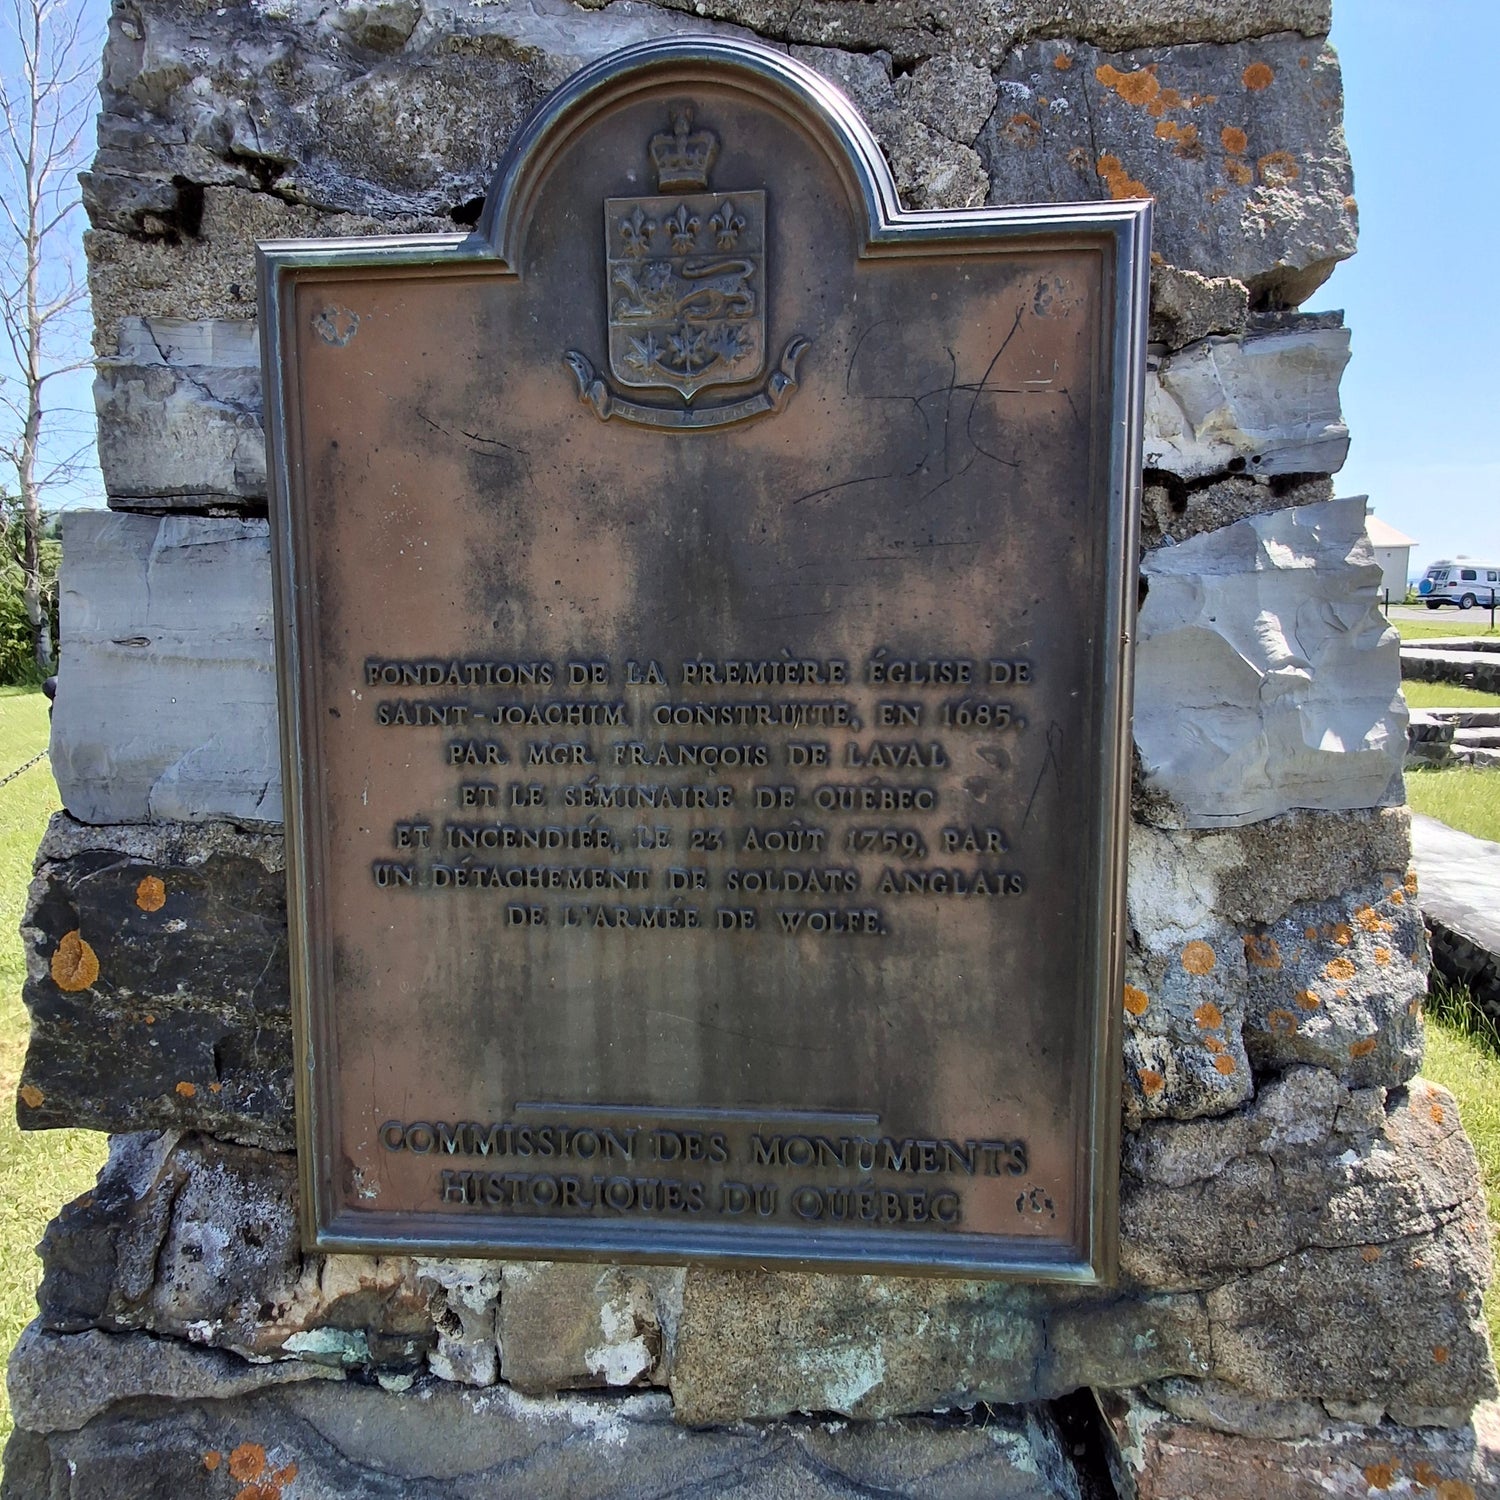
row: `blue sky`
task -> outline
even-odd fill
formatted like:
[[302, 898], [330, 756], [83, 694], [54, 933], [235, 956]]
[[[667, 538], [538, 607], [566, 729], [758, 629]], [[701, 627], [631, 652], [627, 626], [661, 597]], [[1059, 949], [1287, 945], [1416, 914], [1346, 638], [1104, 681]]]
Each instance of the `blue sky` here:
[[1500, 429], [1496, 385], [1500, 348], [1500, 211], [1485, 175], [1496, 101], [1485, 65], [1477, 75], [1458, 65], [1466, 59], [1489, 64], [1500, 40], [1500, 2], [1483, 0], [1335, 0], [1333, 39], [1344, 69], [1346, 124], [1360, 212], [1360, 249], [1305, 306], [1310, 310], [1344, 308], [1354, 351], [1342, 385], [1344, 413], [1351, 432], [1351, 456], [1335, 482], [1341, 494], [1368, 493], [1375, 514], [1419, 541], [1412, 570], [1456, 553], [1500, 557]]
[[[1343, 383], [1344, 412], [1353, 436], [1349, 461], [1336, 481], [1339, 494], [1368, 493], [1377, 515], [1418, 540], [1412, 567], [1458, 553], [1500, 557], [1500, 454], [1495, 385], [1500, 335], [1500, 291], [1492, 283], [1500, 264], [1500, 211], [1485, 176], [1495, 97], [1481, 79], [1457, 66], [1465, 57], [1492, 59], [1500, 36], [1500, 0], [1335, 0], [1333, 39], [1344, 64], [1347, 136], [1353, 158], [1361, 221], [1360, 252], [1305, 304], [1308, 310], [1345, 309], [1354, 353]], [[75, 486], [70, 503], [100, 503], [97, 472]], [[91, 406], [87, 377], [69, 384], [67, 405]], [[102, 19], [103, 0], [88, 0], [91, 12]]]

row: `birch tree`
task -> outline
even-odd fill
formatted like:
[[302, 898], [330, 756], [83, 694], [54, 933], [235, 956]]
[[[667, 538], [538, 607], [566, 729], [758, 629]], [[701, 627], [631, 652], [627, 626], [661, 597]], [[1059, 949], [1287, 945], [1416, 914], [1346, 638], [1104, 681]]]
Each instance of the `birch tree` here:
[[0, 78], [0, 152], [5, 160], [0, 189], [0, 319], [9, 348], [9, 367], [0, 373], [0, 458], [15, 471], [14, 504], [20, 515], [17, 556], [28, 623], [34, 637], [37, 666], [44, 676], [51, 671], [53, 654], [48, 612], [42, 593], [41, 546], [46, 495], [74, 472], [93, 437], [79, 438], [78, 424], [49, 404], [53, 381], [89, 364], [83, 325], [88, 290], [79, 272], [75, 216], [81, 207], [77, 175], [87, 152], [86, 135], [94, 113], [98, 47], [81, 0], [0, 0], [5, 5], [4, 71]]

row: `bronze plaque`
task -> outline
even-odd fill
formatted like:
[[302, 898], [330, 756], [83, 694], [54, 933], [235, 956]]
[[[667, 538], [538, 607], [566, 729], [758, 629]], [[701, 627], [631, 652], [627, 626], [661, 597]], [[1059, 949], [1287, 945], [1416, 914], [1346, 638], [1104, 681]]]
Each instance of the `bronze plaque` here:
[[270, 244], [262, 252], [306, 1237], [318, 1249], [814, 1263], [1092, 1280], [1112, 1274], [1118, 1141], [1119, 955], [1148, 205], [1137, 203], [904, 214], [873, 139], [843, 96], [794, 60], [760, 47], [693, 38], [631, 48], [579, 73], [527, 123], [469, 236]]

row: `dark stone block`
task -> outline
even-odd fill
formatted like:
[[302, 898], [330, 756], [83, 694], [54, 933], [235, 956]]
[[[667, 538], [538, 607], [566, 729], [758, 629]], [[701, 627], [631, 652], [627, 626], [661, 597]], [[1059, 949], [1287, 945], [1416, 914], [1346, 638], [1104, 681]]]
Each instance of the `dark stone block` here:
[[292, 1057], [284, 884], [279, 836], [241, 833], [225, 825], [150, 825], [92, 829], [59, 814], [43, 843], [23, 929], [32, 961], [24, 995], [33, 1025], [17, 1110], [21, 1128], [80, 1127], [122, 1132], [167, 1128], [192, 1129], [271, 1149], [288, 1149], [293, 1143]]

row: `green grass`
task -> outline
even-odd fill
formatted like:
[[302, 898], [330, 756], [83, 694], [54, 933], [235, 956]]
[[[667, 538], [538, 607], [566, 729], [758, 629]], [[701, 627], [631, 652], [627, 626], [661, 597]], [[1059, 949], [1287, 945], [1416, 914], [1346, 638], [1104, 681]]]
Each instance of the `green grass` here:
[[1494, 629], [1489, 628], [1489, 611], [1456, 612], [1449, 610], [1433, 612], [1431, 620], [1413, 621], [1399, 618], [1390, 622], [1404, 641], [1445, 637], [1468, 637], [1475, 638], [1500, 636], [1500, 624]]
[[1439, 769], [1420, 769], [1407, 772], [1405, 779], [1408, 800], [1413, 809], [1481, 838], [1500, 842], [1500, 769], [1459, 766]]
[[1401, 685], [1408, 707], [1420, 709], [1443, 708], [1500, 708], [1500, 695], [1455, 685], [1412, 680], [1407, 680]]
[[[0, 789], [0, 1352], [7, 1354], [22, 1329], [34, 1317], [39, 1265], [33, 1250], [44, 1228], [62, 1205], [89, 1188], [105, 1155], [106, 1139], [102, 1134], [79, 1131], [19, 1132], [14, 1121], [14, 1101], [28, 1034], [27, 1017], [20, 998], [25, 966], [18, 928], [23, 913], [35, 851], [50, 814], [60, 806], [49, 764], [45, 759]], [[12, 771], [46, 746], [48, 725], [46, 700], [39, 691], [0, 688], [0, 776]], [[8, 1398], [0, 1388], [0, 1443], [10, 1433], [11, 1421]]]
[[[1489, 1208], [1491, 1236], [1500, 1259], [1500, 1034], [1465, 990], [1454, 990], [1435, 979], [1427, 1010], [1426, 1054], [1422, 1074], [1454, 1093], [1464, 1128], [1474, 1145]], [[1486, 1315], [1492, 1341], [1500, 1349], [1500, 1279], [1492, 1283], [1486, 1299]]]

